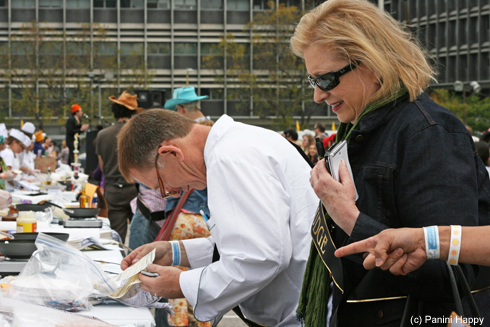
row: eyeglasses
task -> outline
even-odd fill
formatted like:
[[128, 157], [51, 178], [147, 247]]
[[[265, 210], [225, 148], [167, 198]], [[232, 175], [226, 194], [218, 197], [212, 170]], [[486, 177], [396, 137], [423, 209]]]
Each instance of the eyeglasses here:
[[338, 86], [340, 82], [339, 78], [349, 72], [356, 68], [360, 65], [360, 62], [356, 63], [350, 63], [338, 71], [334, 72], [329, 72], [321, 75], [315, 78], [311, 77], [311, 75], [308, 76], [308, 80], [314, 89], [316, 85], [323, 91], [327, 91], [331, 90], [337, 86]]
[[158, 181], [162, 198], [166, 198], [174, 196], [181, 193], [180, 192], [173, 192], [167, 193], [165, 189], [164, 185], [159, 173], [157, 163], [159, 155], [157, 154], [155, 161], [155, 167], [158, 179]]

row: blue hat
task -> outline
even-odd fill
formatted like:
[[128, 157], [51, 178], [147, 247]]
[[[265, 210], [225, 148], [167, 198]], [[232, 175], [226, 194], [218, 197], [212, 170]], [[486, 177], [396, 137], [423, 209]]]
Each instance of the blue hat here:
[[179, 104], [188, 103], [200, 100], [209, 98], [209, 96], [197, 96], [196, 92], [194, 87], [189, 86], [187, 87], [186, 87], [174, 89], [173, 95], [173, 99], [167, 101], [164, 106], [165, 109], [174, 110], [176, 110], [174, 106]]

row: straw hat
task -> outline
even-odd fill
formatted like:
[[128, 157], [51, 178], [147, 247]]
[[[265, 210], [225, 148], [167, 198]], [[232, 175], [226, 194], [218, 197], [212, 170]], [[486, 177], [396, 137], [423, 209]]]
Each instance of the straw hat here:
[[144, 109], [138, 107], [137, 99], [137, 95], [132, 95], [127, 92], [128, 91], [123, 91], [123, 92], [117, 100], [115, 96], [110, 96], [109, 99], [110, 100], [118, 104], [122, 105], [131, 110], [135, 110], [137, 114], [138, 113], [140, 113], [145, 110]]

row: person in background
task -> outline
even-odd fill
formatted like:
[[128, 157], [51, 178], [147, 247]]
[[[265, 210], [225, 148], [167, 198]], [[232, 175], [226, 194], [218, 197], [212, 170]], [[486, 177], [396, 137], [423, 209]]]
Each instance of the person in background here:
[[74, 146], [75, 134], [80, 134], [89, 128], [89, 124], [82, 124], [83, 109], [77, 104], [73, 104], [71, 108], [72, 115], [67, 119], [65, 127], [66, 127], [66, 134], [65, 139], [69, 150], [68, 165], [74, 162], [74, 154], [73, 156]]
[[476, 141], [475, 144], [478, 154], [478, 155], [482, 161], [486, 168], [489, 173], [490, 173], [489, 161], [490, 153], [489, 144], [485, 142], [481, 141]]
[[64, 164], [68, 164], [69, 154], [69, 150], [66, 143], [66, 140], [62, 140], [61, 145], [61, 150], [59, 153], [57, 157], [57, 160], [62, 160], [60, 161]]
[[124, 125], [128, 121], [137, 113], [141, 112], [143, 109], [139, 108], [136, 100], [137, 96], [124, 91], [119, 98], [112, 96], [108, 98], [113, 102], [111, 109], [114, 117], [117, 121], [117, 123], [100, 131], [97, 136], [96, 141], [96, 153], [98, 157], [100, 167], [105, 179], [105, 184], [104, 195], [108, 205], [108, 217], [111, 224], [111, 228], [119, 234], [124, 244], [127, 232], [128, 224], [132, 217], [132, 212], [130, 204], [131, 200], [137, 196], [137, 190], [135, 184], [126, 182], [119, 169], [117, 154], [118, 150], [117, 145], [117, 135]]
[[468, 125], [465, 125], [465, 126], [472, 137], [474, 141], [474, 142], [478, 142], [481, 140], [478, 137], [474, 136], [474, 133], [472, 127]]
[[164, 108], [170, 110], [174, 110], [179, 113], [197, 122], [206, 120], [210, 120], [210, 117], [205, 117], [202, 113], [200, 109], [200, 100], [209, 98], [209, 96], [198, 96], [195, 91], [195, 87], [188, 86], [187, 87], [179, 88], [174, 89], [173, 96], [171, 100], [166, 101]]
[[38, 131], [34, 133], [35, 137], [35, 141], [33, 149], [33, 152], [36, 157], [40, 157], [45, 155], [46, 152], [44, 148], [45, 137], [46, 135], [42, 130], [38, 130]]
[[33, 123], [27, 122], [22, 126], [21, 130], [27, 137], [30, 141], [30, 143], [19, 156], [20, 170], [27, 174], [33, 175], [36, 172], [35, 167], [35, 160], [36, 156], [33, 151], [35, 144], [35, 140], [36, 136], [34, 135], [35, 131], [35, 127]]
[[325, 132], [326, 130], [325, 125], [321, 123], [316, 123], [314, 126], [314, 131], [316, 135], [316, 137], [320, 138], [322, 141], [324, 137], [328, 136]]
[[[442, 261], [430, 260], [408, 276], [397, 276], [378, 269], [366, 271], [358, 258], [335, 258], [334, 253], [336, 248], [371, 237], [388, 228], [419, 227], [430, 225], [456, 225], [475, 226], [490, 225], [490, 182], [485, 167], [477, 156], [473, 140], [462, 122], [453, 113], [437, 104], [424, 92], [433, 78], [434, 71], [424, 51], [414, 40], [410, 32], [390, 15], [369, 1], [359, 0], [330, 0], [324, 2], [301, 18], [291, 39], [291, 48], [295, 54], [304, 59], [309, 81], [314, 90], [314, 102], [330, 105], [341, 123], [336, 135], [337, 141], [347, 141], [348, 156], [354, 179], [350, 179], [346, 164], [340, 163], [340, 183], [333, 179], [327, 170], [324, 161], [320, 161], [311, 172], [311, 184], [321, 203], [312, 230], [314, 243], [306, 271], [298, 314], [307, 326], [324, 326], [328, 323], [338, 326], [399, 326], [407, 321], [402, 319], [415, 315], [441, 317], [449, 315], [455, 307], [450, 288], [450, 280], [446, 264]], [[485, 287], [473, 295], [484, 320], [490, 320], [490, 289]], [[462, 264], [462, 269], [471, 288], [475, 284], [480, 272], [480, 267]], [[327, 304], [332, 293], [332, 319], [328, 318]], [[413, 306], [406, 306], [408, 295]], [[333, 293], [330, 283], [331, 276], [333, 284]], [[424, 319], [421, 325], [429, 325]]]
[[308, 153], [310, 144], [311, 145], [315, 145], [316, 144], [315, 140], [313, 136], [309, 134], [304, 134], [302, 138], [302, 148], [306, 154], [307, 153]]
[[313, 144], [309, 146], [307, 155], [308, 155], [309, 160], [313, 163], [315, 166], [318, 161], [318, 154], [317, 149], [315, 144]]
[[[19, 162], [17, 157], [19, 153], [21, 153], [25, 147], [24, 143], [27, 143], [28, 139], [22, 132], [16, 129], [11, 129], [5, 143], [8, 147], [4, 148], [4, 150], [0, 152], [0, 157], [2, 158], [8, 171], [12, 170], [15, 171], [20, 169]], [[5, 189], [9, 191], [13, 191], [13, 186], [12, 182], [5, 183]]]
[[1, 156], [2, 151], [5, 150], [6, 146], [6, 141], [8, 137], [8, 133], [6, 129], [0, 129], [0, 174], [2, 174], [0, 177], [4, 177], [0, 179], [0, 188], [1, 190], [5, 190], [5, 181], [8, 179], [13, 179], [14, 177], [13, 173], [8, 168], [4, 160]]

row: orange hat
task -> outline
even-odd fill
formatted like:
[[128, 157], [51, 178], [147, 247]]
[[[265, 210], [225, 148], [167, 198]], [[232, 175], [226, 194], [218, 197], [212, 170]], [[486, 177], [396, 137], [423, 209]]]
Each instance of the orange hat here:
[[82, 108], [77, 104], [75, 104], [71, 106], [71, 110], [73, 114], [74, 113], [80, 110]]
[[38, 131], [34, 133], [34, 134], [36, 138], [36, 142], [38, 142], [38, 143], [42, 141], [45, 137], [42, 130], [38, 130]]

